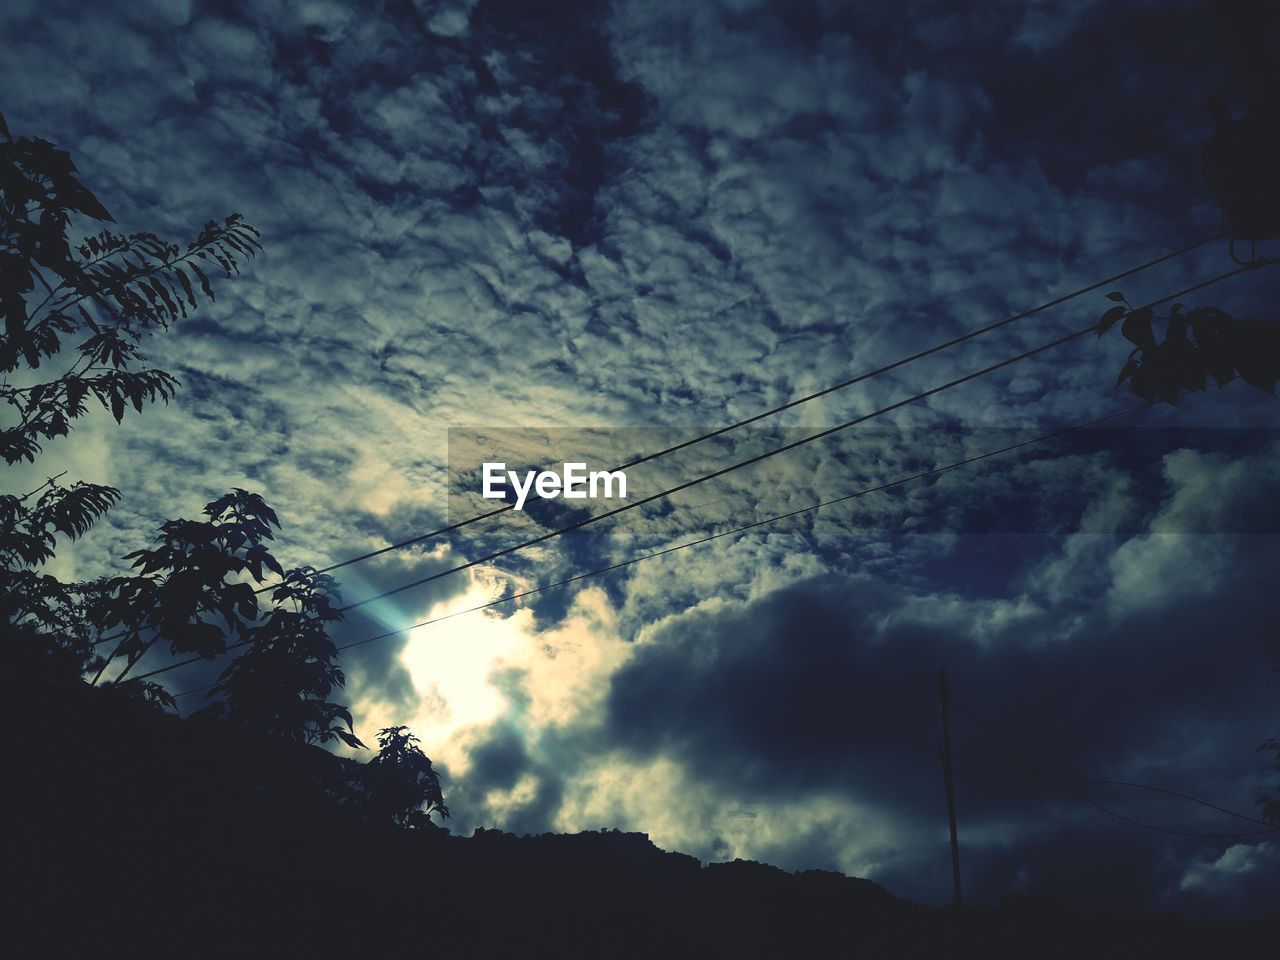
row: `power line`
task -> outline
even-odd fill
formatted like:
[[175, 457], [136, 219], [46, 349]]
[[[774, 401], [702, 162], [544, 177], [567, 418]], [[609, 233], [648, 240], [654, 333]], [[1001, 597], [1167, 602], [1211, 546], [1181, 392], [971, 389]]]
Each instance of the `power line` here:
[[[1221, 806], [1185, 793], [1155, 786], [1124, 781], [1103, 779], [1077, 779], [1069, 781], [1053, 780], [1030, 772], [1028, 767], [1002, 737], [998, 737], [978, 714], [961, 699], [952, 698], [962, 712], [976, 723], [992, 741], [1002, 742], [1006, 752], [1022, 772], [1025, 780], [1047, 786], [1067, 787], [1073, 795], [1104, 813], [1129, 824], [1153, 831], [1181, 837], [1208, 839], [1233, 839], [1257, 836], [1280, 831], [1280, 824], [1274, 824], [1233, 811]], [[1246, 821], [1264, 825], [1260, 830], [1214, 833], [1178, 830], [1152, 824], [1132, 818], [1111, 809], [1079, 790], [1078, 785], [1107, 784], [1145, 790], [1177, 797]]]
[[[1145, 403], [1094, 420], [1069, 427], [942, 466], [783, 514], [767, 518], [551, 583], [398, 629], [339, 646], [338, 651], [347, 650], [481, 610], [504, 604], [638, 563], [819, 509], [930, 476], [934, 476], [963, 466], [1094, 426], [1148, 408]], [[1079, 791], [1073, 791], [1077, 797], [1105, 814], [1134, 826], [1179, 837], [1207, 839], [1238, 839], [1269, 834], [1280, 830], [1280, 825], [1273, 825], [1179, 791], [1125, 781], [1098, 779], [1079, 779], [1069, 784], [1108, 784], [1146, 790], [1180, 798], [1249, 822], [1262, 825], [1262, 830], [1219, 832], [1182, 831], [1147, 823], [1117, 812]], [[962, 700], [956, 697], [957, 705], [993, 739], [998, 739], [982, 719]], [[204, 658], [191, 659], [138, 676], [140, 680], [191, 664]], [[215, 683], [179, 692], [175, 699], [213, 687]]]
[[1096, 801], [1082, 792], [1075, 794], [1082, 800], [1104, 813], [1129, 824], [1153, 831], [1175, 836], [1205, 839], [1232, 839], [1258, 836], [1280, 831], [1280, 824], [1257, 830], [1214, 833], [1176, 830], [1140, 821], [1117, 812]]
[[[639, 563], [763, 526], [817, 511], [822, 508], [855, 499], [949, 471], [1098, 425], [1149, 408], [1146, 403], [1121, 410], [1093, 420], [1077, 424], [947, 464], [784, 513], [735, 527], [534, 588], [340, 646], [338, 652], [396, 636], [449, 619], [508, 603]], [[142, 680], [200, 662], [208, 662], [207, 658], [193, 657], [135, 676], [134, 680]], [[226, 652], [247, 646], [248, 642], [242, 641], [228, 647]], [[176, 695], [182, 696], [214, 686], [210, 684]]]
[[1169, 789], [1150, 785], [1125, 781], [1106, 779], [1083, 779], [1071, 782], [1084, 785], [1111, 785], [1144, 790], [1162, 794], [1189, 801], [1245, 821], [1275, 828], [1270, 822], [1236, 812], [1190, 795]]
[[[668, 455], [881, 375], [1017, 322], [1190, 252], [1227, 235], [1226, 231], [1220, 231], [1173, 251], [999, 321], [975, 329], [932, 347], [794, 400], [776, 406], [725, 426], [642, 456], [613, 468], [613, 471], [625, 470]], [[326, 573], [455, 531], [471, 524], [514, 509], [513, 503], [500, 507], [444, 527], [349, 558], [319, 569], [317, 573]], [[256, 593], [267, 592], [273, 585], [257, 589]]]
[[[611, 469], [615, 471], [626, 470], [715, 438], [814, 400], [900, 368], [909, 364], [1017, 322], [1180, 256], [1225, 236], [1226, 232], [1220, 231], [1163, 255], [999, 321], [983, 326], [901, 359], [714, 430], [631, 460]], [[318, 569], [317, 574], [327, 573], [459, 530], [478, 522], [515, 509], [510, 503], [435, 530], [370, 551]], [[255, 596], [276, 588], [275, 583], [254, 589]], [[119, 638], [119, 633], [95, 641], [95, 646]], [[1196, 290], [1198, 286], [1173, 295], [1180, 296]], [[1246, 264], [1234, 273], [1240, 272], [1251, 267]]]
[[[363, 599], [339, 609], [345, 612], [491, 561], [625, 512], [763, 461], [977, 379], [1096, 331], [1096, 324], [1092, 324], [1016, 355], [889, 405], [760, 454], [607, 511], [581, 520], [517, 544]], [[1251, 270], [1254, 266], [1243, 266], [1146, 304], [1142, 309], [1151, 308]]]
[[[919, 401], [925, 398], [964, 383], [968, 383], [969, 380], [974, 380], [991, 372], [996, 371], [1032, 356], [1052, 348], [1079, 338], [1085, 334], [1090, 333], [1097, 329], [1095, 324], [1090, 324], [1083, 328], [1071, 333], [1038, 347], [1035, 347], [1024, 352], [1017, 356], [1008, 358], [997, 363], [961, 377], [927, 391], [891, 404], [878, 410], [837, 425], [817, 433], [773, 449], [757, 456], [748, 458], [748, 460], [738, 462], [714, 472], [711, 474], [704, 475], [677, 485], [639, 500], [629, 503], [598, 515], [588, 517], [567, 526], [562, 527], [518, 544], [493, 552], [484, 557], [463, 563], [459, 564], [446, 570], [437, 572], [430, 576], [422, 577], [418, 580], [412, 581], [392, 589], [383, 591], [383, 593], [373, 595], [351, 604], [347, 604], [346, 607], [339, 608], [339, 612], [345, 612], [387, 597], [420, 586], [464, 570], [468, 570], [472, 567], [480, 566], [480, 564], [491, 562], [497, 559], [530, 547], [565, 534], [574, 530], [578, 530], [595, 522], [627, 511], [639, 507], [656, 499], [665, 498], [674, 493], [687, 489], [705, 482], [730, 473], [743, 467], [749, 466], [759, 462], [786, 452], [814, 441], [846, 429], [886, 413]], [[1256, 266], [1248, 265], [1228, 271], [1228, 273], [1218, 275], [1176, 292], [1147, 304], [1146, 307], [1155, 307], [1160, 305], [1177, 297], [1185, 296], [1185, 294], [1194, 292], [1237, 275], [1244, 273], [1249, 270], [1256, 269]], [[134, 680], [144, 680], [148, 677], [156, 676], [174, 669], [198, 662], [205, 659], [200, 657], [186, 659], [172, 665], [170, 663], [168, 667], [162, 667], [153, 671], [134, 677]], [[230, 645], [223, 653], [227, 653], [231, 650], [242, 648], [248, 644], [242, 643]], [[822, 506], [826, 506], [826, 504], [817, 504], [817, 506], [808, 508], [801, 509], [800, 513], [804, 513]], [[932, 471], [928, 471], [922, 474], [911, 477], [903, 481], [917, 479], [921, 476], [928, 476]], [[851, 494], [850, 497], [838, 498], [831, 503], [839, 502], [843, 499], [849, 499], [862, 494]], [[1120, 412], [1107, 417], [1103, 417], [1103, 420], [1111, 419], [1111, 416], [1120, 416]], [[787, 516], [795, 516], [793, 515], [784, 515], [781, 517], [776, 517], [776, 520], [781, 520]], [[758, 524], [746, 526], [741, 529], [750, 529], [750, 526], [758, 526]], [[1012, 449], [1026, 444], [1016, 444]], [[627, 566], [626, 562], [615, 566]], [[1066, 431], [1074, 430], [1080, 428], [1070, 428]], [[868, 490], [862, 493], [870, 493], [870, 490]], [[572, 579], [563, 582], [572, 582]], [[1139, 406], [1133, 409], [1138, 410]], [[1037, 440], [1032, 440], [1033, 444]], [[973, 462], [971, 460], [963, 462]], [[1093, 422], [1102, 422], [1100, 421], [1090, 421]], [[611, 567], [610, 570], [617, 567]], [[958, 462], [955, 466], [959, 466]]]
[[[1094, 323], [1008, 359], [996, 363], [890, 405], [718, 470], [600, 514], [592, 516], [514, 545], [374, 595], [340, 608], [338, 612], [346, 612], [376, 601], [492, 561], [646, 504], [781, 454], [981, 377], [1045, 351], [1079, 338], [1097, 329]], [[1151, 308], [1256, 268], [1258, 264], [1249, 264], [1216, 276], [1146, 304], [1144, 308]], [[139, 680], [205, 659], [196, 657], [133, 678]], [[227, 652], [247, 644], [241, 643], [228, 647]]]

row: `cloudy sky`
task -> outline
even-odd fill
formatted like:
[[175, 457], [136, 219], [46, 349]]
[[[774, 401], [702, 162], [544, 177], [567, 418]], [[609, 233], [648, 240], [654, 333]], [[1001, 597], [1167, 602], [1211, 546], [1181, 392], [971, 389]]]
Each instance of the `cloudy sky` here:
[[[69, 3], [10, 1], [1, 13], [0, 106], [14, 135], [40, 135], [64, 147], [122, 227], [187, 240], [204, 221], [237, 210], [262, 231], [266, 252], [209, 307], [148, 344], [151, 359], [183, 380], [177, 400], [117, 425], [103, 412], [4, 480], [18, 489], [57, 471], [122, 488], [122, 503], [51, 570], [66, 577], [115, 571], [165, 517], [189, 516], [235, 485], [262, 493], [284, 521], [277, 554], [288, 563], [328, 564], [460, 520], [469, 494], [456, 450], [476, 436], [499, 437], [514, 460], [540, 450], [603, 468], [807, 394], [1169, 252], [1219, 230], [1219, 212], [1200, 175], [1208, 93], [1232, 84], [1202, 4], [1177, 0], [855, 3], [826, 0], [448, 0]], [[1085, 437], [1036, 447], [358, 648], [343, 657], [360, 734], [407, 722], [443, 771], [455, 831], [629, 829], [709, 861], [737, 857], [856, 873], [924, 902], [946, 902], [951, 876], [931, 677], [946, 665], [959, 701], [953, 719], [964, 879], [974, 900], [1032, 888], [1150, 907], [1250, 905], [1275, 896], [1280, 836], [1185, 837], [1126, 824], [1081, 800], [1074, 778], [1125, 780], [1196, 795], [1249, 815], [1274, 776], [1255, 747], [1276, 728], [1280, 449], [1274, 400], [1237, 383]], [[879, 419], [566, 537], [362, 607], [339, 629], [341, 641], [360, 639], [1102, 416], [1135, 402], [1112, 384], [1128, 350], [1116, 332], [1074, 342]], [[635, 472], [636, 490], [651, 492], [886, 405], [1087, 325], [1108, 305], [1101, 291]], [[343, 596], [355, 601], [538, 534], [570, 514], [510, 514], [342, 571]], [[1186, 833], [1234, 834], [1257, 826], [1154, 791], [1091, 785], [1087, 796], [1128, 818]], [[1140, 304], [1232, 268], [1225, 243], [1214, 243], [1115, 285]], [[1187, 299], [1245, 314], [1273, 305], [1277, 279], [1260, 270]], [[207, 681], [208, 669], [171, 673], [173, 691]]]

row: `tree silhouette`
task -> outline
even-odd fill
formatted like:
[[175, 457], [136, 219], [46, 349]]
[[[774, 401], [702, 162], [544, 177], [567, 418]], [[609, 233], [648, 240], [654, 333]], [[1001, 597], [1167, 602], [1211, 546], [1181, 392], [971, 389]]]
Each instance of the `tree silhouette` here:
[[379, 753], [363, 766], [361, 780], [367, 809], [371, 817], [384, 819], [404, 826], [425, 827], [431, 825], [430, 814], [437, 813], [446, 818], [450, 815], [444, 801], [438, 776], [433, 769], [431, 761], [418, 746], [418, 739], [402, 725], [382, 729], [378, 735]]
[[113, 598], [108, 604], [106, 623], [123, 637], [112, 657], [122, 655], [127, 658], [126, 672], [154, 644], [165, 640], [174, 654], [194, 653], [208, 659], [225, 651], [227, 635], [245, 637], [259, 613], [255, 591], [249, 583], [227, 579], [248, 570], [261, 583], [264, 567], [283, 572], [261, 542], [271, 536], [270, 527], [276, 516], [258, 495], [238, 489], [205, 507], [206, 521], [174, 520], [163, 523], [155, 549], [136, 551], [126, 556], [140, 572], [136, 576], [111, 578], [106, 585]]
[[[141, 657], [157, 646], [171, 654], [210, 658], [242, 649], [213, 686], [214, 703], [197, 714], [299, 748], [338, 741], [362, 749], [348, 708], [329, 699], [346, 681], [327, 629], [339, 618], [336, 582], [308, 567], [286, 571], [268, 549], [279, 519], [259, 495], [238, 488], [206, 505], [202, 519], [163, 522], [153, 546], [128, 554], [134, 573], [66, 584], [40, 570], [56, 553], [59, 537], [78, 539], [123, 495], [115, 487], [50, 478], [34, 491], [0, 497], [0, 613], [10, 628], [13, 665], [35, 687], [68, 689], [96, 685], [119, 657], [123, 666], [110, 681], [110, 692], [172, 708], [175, 700], [158, 684], [128, 678]], [[170, 399], [180, 384], [170, 373], [147, 366], [141, 343], [215, 298], [208, 271], [230, 279], [261, 247], [258, 233], [237, 214], [209, 223], [184, 247], [145, 232], [122, 236], [104, 230], [73, 247], [66, 236], [73, 214], [110, 222], [110, 213], [77, 178], [69, 154], [38, 138], [13, 138], [0, 115], [0, 374], [0, 397], [17, 421], [0, 431], [0, 454], [7, 463], [35, 462], [47, 440], [67, 436], [94, 398], [120, 422], [128, 408]], [[281, 765], [331, 799], [364, 802], [368, 816], [412, 826], [434, 810], [447, 817], [438, 777], [412, 735], [399, 727], [383, 731], [378, 755], [368, 766], [305, 750]], [[57, 375], [24, 387], [9, 382], [8, 374], [60, 361], [66, 365]], [[260, 599], [268, 576], [280, 578], [264, 607]]]
[[[147, 334], [165, 328], [215, 296], [202, 262], [230, 276], [260, 247], [257, 232], [234, 213], [220, 224], [211, 221], [185, 249], [145, 232], [125, 237], [104, 230], [72, 248], [67, 233], [73, 214], [109, 222], [113, 219], [103, 204], [79, 181], [69, 155], [42, 138], [13, 138], [0, 114], [0, 371], [0, 399], [18, 421], [0, 431], [0, 455], [7, 463], [34, 462], [45, 441], [69, 434], [73, 421], [87, 414], [89, 397], [98, 400], [119, 423], [129, 405], [140, 413], [145, 403], [170, 399], [179, 382], [164, 370], [146, 367], [140, 344]], [[52, 477], [44, 486], [23, 496], [0, 495], [0, 611], [17, 635], [33, 642], [43, 636], [48, 655], [68, 667], [79, 658], [87, 669], [98, 631], [102, 586], [69, 585], [36, 571], [54, 555], [58, 534], [75, 540], [122, 496], [114, 487], [80, 482], [64, 488]], [[59, 375], [23, 387], [10, 382], [9, 375], [20, 368], [30, 372], [69, 353], [71, 358]]]
[[[333, 604], [338, 598], [334, 579], [304, 567], [289, 572], [271, 595], [276, 606], [247, 633], [248, 651], [237, 657], [216, 682], [210, 695], [222, 695], [223, 701], [210, 707], [211, 712], [263, 733], [309, 743], [325, 743], [338, 739], [355, 749], [365, 746], [355, 735], [349, 709], [328, 701], [328, 695], [345, 684], [345, 675], [334, 662], [337, 651], [327, 632], [328, 624], [342, 617]], [[344, 721], [345, 731], [337, 722]]]
[[[0, 372], [10, 373], [23, 364], [33, 370], [62, 353], [65, 340], [79, 338], [73, 362], [59, 376], [23, 388], [4, 383], [0, 398], [18, 414], [18, 424], [0, 431], [0, 455], [9, 463], [35, 459], [43, 441], [68, 434], [72, 422], [87, 413], [86, 399], [93, 396], [121, 422], [128, 405], [141, 413], [144, 402], [167, 401], [178, 387], [177, 379], [163, 370], [145, 367], [139, 344], [146, 333], [163, 328], [200, 307], [196, 286], [204, 298], [214, 300], [214, 290], [202, 266], [219, 268], [228, 278], [240, 270], [239, 262], [261, 249], [258, 232], [235, 213], [219, 224], [212, 221], [184, 248], [146, 232], [123, 236], [107, 231], [85, 238], [73, 252], [66, 235], [70, 215], [77, 213], [101, 221], [114, 221], [108, 211], [78, 179], [68, 153], [39, 138], [13, 139], [0, 115], [0, 306], [5, 331], [0, 341]], [[28, 294], [43, 296], [31, 308]]]

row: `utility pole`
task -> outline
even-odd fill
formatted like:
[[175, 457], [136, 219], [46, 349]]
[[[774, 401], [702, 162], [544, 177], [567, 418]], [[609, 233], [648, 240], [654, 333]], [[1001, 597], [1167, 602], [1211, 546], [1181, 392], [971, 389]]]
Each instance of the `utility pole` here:
[[949, 700], [948, 676], [944, 667], [938, 670], [938, 691], [941, 713], [943, 744], [942, 762], [948, 809], [954, 893], [953, 907], [962, 907], [962, 897], [953, 774], [948, 710]]

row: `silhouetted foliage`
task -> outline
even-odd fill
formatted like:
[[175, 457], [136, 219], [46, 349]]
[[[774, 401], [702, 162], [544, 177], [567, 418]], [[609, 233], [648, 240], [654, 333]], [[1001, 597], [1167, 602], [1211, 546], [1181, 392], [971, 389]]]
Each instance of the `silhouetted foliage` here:
[[[1156, 314], [1151, 307], [1132, 308], [1121, 292], [1106, 295], [1117, 304], [1102, 314], [1097, 330], [1100, 337], [1119, 322], [1122, 335], [1135, 346], [1117, 378], [1116, 386], [1128, 381], [1132, 391], [1150, 404], [1158, 399], [1175, 405], [1181, 392], [1204, 390], [1211, 378], [1221, 387], [1238, 378], [1274, 397], [1276, 382], [1280, 375], [1280, 323], [1252, 318], [1238, 319], [1215, 307], [1187, 309], [1183, 304], [1174, 304], [1168, 314]], [[1163, 325], [1164, 339], [1157, 339], [1156, 325]]]
[[[120, 493], [116, 488], [75, 482], [71, 487], [61, 487], [51, 478], [44, 486], [25, 495], [0, 495], [0, 554], [7, 566], [38, 566], [54, 556], [57, 532], [73, 539], [84, 534], [98, 518], [118, 500]], [[40, 495], [33, 505], [26, 507], [26, 502], [36, 494]]]
[[46, 681], [57, 675], [67, 679], [77, 676], [92, 655], [94, 646], [101, 635], [102, 581], [86, 584], [65, 584], [51, 576], [40, 574], [36, 568], [53, 557], [58, 532], [73, 539], [80, 535], [120, 497], [118, 489], [79, 482], [69, 487], [61, 487], [52, 477], [44, 485], [24, 495], [0, 495], [0, 617], [13, 628], [20, 628], [24, 643], [33, 644], [40, 634], [58, 641], [46, 643], [48, 658], [36, 657], [29, 666]]
[[[73, 214], [111, 222], [109, 211], [77, 178], [69, 154], [38, 138], [14, 138], [0, 117], [0, 373], [39, 369], [43, 361], [72, 355], [59, 376], [29, 385], [0, 384], [0, 400], [13, 411], [18, 423], [0, 431], [0, 456], [8, 463], [34, 461], [46, 440], [67, 435], [92, 396], [121, 420], [128, 405], [140, 412], [146, 403], [171, 397], [179, 382], [163, 370], [146, 368], [138, 345], [147, 333], [166, 327], [200, 305], [196, 292], [211, 301], [214, 292], [200, 260], [229, 276], [239, 270], [238, 260], [260, 250], [256, 231], [234, 214], [220, 224], [211, 222], [183, 249], [144, 232], [125, 237], [103, 231], [72, 248], [67, 233]], [[104, 586], [66, 585], [36, 570], [54, 556], [58, 534], [74, 539], [84, 534], [122, 494], [111, 486], [78, 482], [64, 488], [53, 479], [25, 496], [0, 496], [0, 613], [27, 638], [42, 634], [49, 645], [75, 652], [89, 670], [94, 644], [102, 638]], [[145, 688], [164, 699], [154, 685]]]
[[258, 495], [237, 489], [234, 493], [205, 506], [206, 521], [176, 520], [164, 522], [155, 549], [136, 551], [125, 556], [139, 571], [137, 576], [112, 578], [108, 585], [114, 597], [107, 614], [108, 626], [121, 629], [124, 636], [118, 652], [133, 662], [152, 644], [165, 640], [174, 654], [194, 653], [207, 659], [225, 651], [227, 635], [243, 637], [258, 615], [258, 602], [250, 583], [228, 579], [250, 568], [250, 558], [257, 562], [257, 580], [262, 581], [262, 540], [271, 536], [268, 525], [276, 518]]
[[[222, 697], [222, 701], [208, 709], [215, 715], [227, 715], [232, 721], [262, 733], [310, 743], [325, 743], [337, 739], [356, 749], [365, 745], [355, 736], [351, 714], [346, 707], [328, 701], [328, 695], [345, 684], [345, 675], [333, 661], [338, 652], [327, 634], [328, 624], [342, 617], [333, 604], [338, 598], [334, 579], [304, 568], [290, 571], [271, 595], [276, 606], [246, 632], [247, 651], [236, 658], [220, 677], [209, 695]], [[336, 724], [340, 719], [347, 729]]]
[[[96, 197], [78, 181], [69, 155], [40, 138], [11, 138], [0, 115], [0, 317], [5, 323], [0, 340], [0, 372], [10, 373], [23, 363], [32, 370], [63, 352], [65, 338], [79, 339], [71, 365], [58, 377], [26, 387], [0, 386], [0, 399], [18, 413], [19, 423], [0, 432], [0, 455], [9, 463], [34, 460], [44, 440], [68, 434], [72, 421], [87, 413], [86, 399], [95, 398], [120, 422], [128, 405], [140, 413], [145, 402], [168, 401], [179, 384], [167, 371], [138, 367], [146, 360], [138, 347], [146, 332], [164, 328], [199, 307], [196, 287], [206, 299], [214, 300], [214, 291], [202, 266], [219, 268], [227, 277], [239, 272], [239, 261], [261, 249], [257, 231], [233, 213], [220, 224], [212, 221], [184, 248], [146, 232], [123, 236], [104, 231], [84, 239], [73, 251], [66, 237], [70, 214], [78, 213], [105, 222], [113, 219]], [[42, 298], [32, 307], [27, 298], [39, 285]]]
[[[128, 554], [133, 574], [67, 584], [39, 570], [56, 554], [58, 537], [79, 538], [123, 495], [115, 487], [52, 479], [25, 495], [0, 495], [0, 612], [9, 628], [12, 661], [32, 689], [72, 691], [94, 686], [120, 656], [123, 666], [100, 696], [173, 708], [175, 700], [160, 684], [127, 678], [144, 654], [158, 646], [172, 656], [214, 657], [241, 650], [212, 687], [216, 702], [198, 713], [199, 719], [224, 718], [223, 729], [289, 746], [293, 752], [270, 752], [270, 777], [304, 788], [313, 802], [356, 804], [364, 815], [401, 825], [417, 824], [433, 810], [447, 816], [438, 778], [411, 735], [396, 727], [370, 767], [307, 748], [336, 741], [361, 749], [348, 708], [329, 699], [346, 682], [327, 628], [341, 617], [335, 580], [308, 567], [286, 571], [267, 548], [279, 519], [259, 495], [239, 488], [207, 504], [202, 519], [163, 522], [153, 547]], [[207, 226], [183, 247], [144, 232], [125, 237], [105, 230], [72, 247], [66, 236], [72, 214], [110, 222], [110, 213], [77, 178], [69, 154], [38, 138], [13, 138], [0, 116], [0, 373], [39, 370], [44, 361], [72, 358], [59, 376], [28, 386], [0, 385], [0, 397], [16, 415], [17, 425], [0, 431], [0, 454], [6, 462], [35, 461], [46, 440], [67, 435], [93, 397], [120, 422], [127, 408], [171, 398], [179, 382], [165, 371], [147, 368], [139, 346], [146, 335], [165, 329], [214, 296], [209, 267], [231, 278], [260, 247], [258, 232], [235, 214]], [[260, 598], [268, 577], [280, 578], [265, 605]]]
[[418, 739], [403, 726], [383, 728], [378, 735], [379, 753], [363, 766], [361, 782], [370, 816], [389, 820], [400, 825], [421, 827], [431, 825], [430, 815], [437, 812], [444, 818], [450, 816], [441, 791], [439, 778], [433, 769], [431, 761], [418, 746]]

